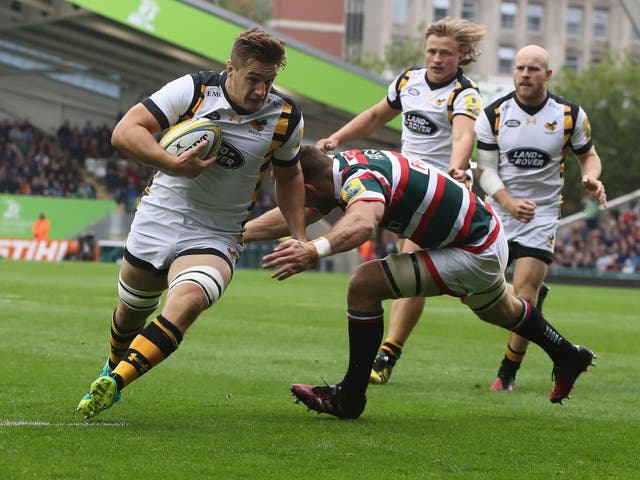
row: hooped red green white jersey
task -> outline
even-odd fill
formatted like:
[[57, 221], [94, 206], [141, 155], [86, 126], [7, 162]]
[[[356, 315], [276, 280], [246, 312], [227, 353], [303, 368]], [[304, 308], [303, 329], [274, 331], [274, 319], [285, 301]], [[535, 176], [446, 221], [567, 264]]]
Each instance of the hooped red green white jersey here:
[[437, 169], [417, 159], [406, 157], [397, 152], [376, 150], [348, 150], [335, 155], [333, 166], [335, 194], [342, 208], [346, 210], [357, 201], [375, 201], [385, 204], [385, 213], [380, 225], [390, 231], [410, 239], [423, 248], [439, 248], [456, 246], [466, 250], [478, 252], [483, 250], [494, 241], [500, 229], [500, 224], [497, 218], [481, 199], [462, 185]]

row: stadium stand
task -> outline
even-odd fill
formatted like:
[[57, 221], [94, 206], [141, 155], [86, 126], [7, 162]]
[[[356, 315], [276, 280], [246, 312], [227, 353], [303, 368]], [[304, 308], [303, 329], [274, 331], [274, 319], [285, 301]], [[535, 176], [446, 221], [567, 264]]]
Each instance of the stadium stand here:
[[5, 119], [0, 124], [0, 193], [9, 194], [83, 198], [113, 198], [128, 212], [133, 211], [140, 195], [154, 170], [122, 158], [112, 147], [110, 142], [111, 130], [105, 125], [94, 127], [89, 121], [82, 127], [70, 125], [67, 121], [58, 128], [56, 136], [49, 135], [36, 128], [28, 121], [16, 122]]
[[637, 199], [624, 206], [614, 208], [601, 212], [595, 223], [590, 225], [585, 219], [580, 219], [570, 224], [558, 234], [555, 256], [555, 263], [551, 266], [572, 269], [592, 269], [598, 272], [617, 272], [631, 274], [640, 271], [640, 252], [638, 248], [640, 244], [640, 200]]

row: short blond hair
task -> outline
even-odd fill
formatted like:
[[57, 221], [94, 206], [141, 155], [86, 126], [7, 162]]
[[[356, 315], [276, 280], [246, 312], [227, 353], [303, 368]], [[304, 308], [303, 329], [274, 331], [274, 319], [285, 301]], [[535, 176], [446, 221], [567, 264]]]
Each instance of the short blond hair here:
[[462, 54], [462, 59], [459, 65], [467, 65], [476, 61], [480, 53], [477, 48], [479, 42], [483, 39], [486, 29], [484, 26], [464, 19], [453, 19], [446, 17], [428, 26], [425, 36], [425, 40], [432, 35], [440, 37], [450, 37], [457, 41], [458, 47]]

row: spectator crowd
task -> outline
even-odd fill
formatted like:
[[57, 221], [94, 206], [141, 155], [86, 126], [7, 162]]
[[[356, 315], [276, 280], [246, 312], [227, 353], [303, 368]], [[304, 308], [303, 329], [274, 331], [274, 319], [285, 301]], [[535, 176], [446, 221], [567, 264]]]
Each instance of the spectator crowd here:
[[[0, 121], [0, 194], [31, 195], [78, 198], [96, 198], [96, 185], [102, 187], [128, 212], [134, 211], [141, 193], [155, 171], [137, 162], [123, 161], [122, 155], [111, 146], [111, 129], [105, 125], [96, 128], [89, 121], [83, 127], [73, 126], [66, 122], [58, 128], [56, 136], [44, 134], [28, 121], [16, 122], [5, 120]], [[599, 216], [577, 221], [559, 230], [555, 251], [555, 260], [552, 266], [573, 269], [591, 269], [627, 273], [640, 272], [640, 200], [635, 199], [628, 207], [604, 210]], [[254, 209], [254, 217], [271, 208], [275, 204], [272, 189], [263, 188]], [[85, 164], [88, 158], [99, 158], [106, 162], [105, 176], [97, 180], [86, 173]], [[392, 238], [378, 239], [372, 246], [380, 257], [396, 249]]]
[[555, 260], [552, 267], [561, 267], [573, 269], [594, 269], [600, 272], [612, 272], [631, 273], [640, 272], [640, 200], [636, 199], [625, 209], [611, 208], [600, 213], [595, 221], [580, 220], [571, 224], [558, 232], [555, 250]]

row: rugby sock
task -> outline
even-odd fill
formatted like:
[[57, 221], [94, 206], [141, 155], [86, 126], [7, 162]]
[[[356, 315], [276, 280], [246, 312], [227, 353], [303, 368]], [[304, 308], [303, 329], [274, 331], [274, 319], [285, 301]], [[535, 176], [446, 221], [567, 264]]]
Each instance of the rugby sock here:
[[403, 346], [403, 344], [394, 340], [391, 338], [387, 338], [379, 350], [384, 350], [396, 359], [400, 357]]
[[160, 314], [134, 339], [122, 360], [110, 374], [115, 380], [119, 391], [133, 381], [144, 374], [164, 360], [177, 349], [183, 337], [179, 329]]
[[110, 370], [113, 370], [122, 359], [134, 338], [143, 330], [145, 321], [142, 321], [141, 324], [132, 330], [124, 330], [117, 327], [114, 310], [112, 318], [110, 334], [110, 353], [108, 361]]
[[550, 324], [544, 319], [541, 313], [538, 309], [533, 307], [526, 301], [520, 299], [522, 303], [522, 310], [520, 319], [517, 325], [511, 330], [519, 335], [532, 341], [541, 347], [551, 358], [555, 364], [564, 362], [569, 359], [574, 352], [573, 345], [568, 341]]
[[508, 343], [507, 344], [505, 350], [505, 355], [502, 361], [500, 371], [514, 376], [519, 368], [524, 357], [527, 351], [517, 352], [512, 349]]
[[346, 398], [359, 401], [365, 393], [369, 380], [371, 369], [373, 363], [384, 332], [384, 311], [370, 312], [361, 312], [349, 309], [347, 312], [349, 340], [349, 364], [347, 373], [341, 383]]
[[547, 285], [543, 282], [538, 293], [537, 301], [536, 304], [536, 308], [538, 308], [542, 313], [542, 308], [545, 300], [550, 289]]

